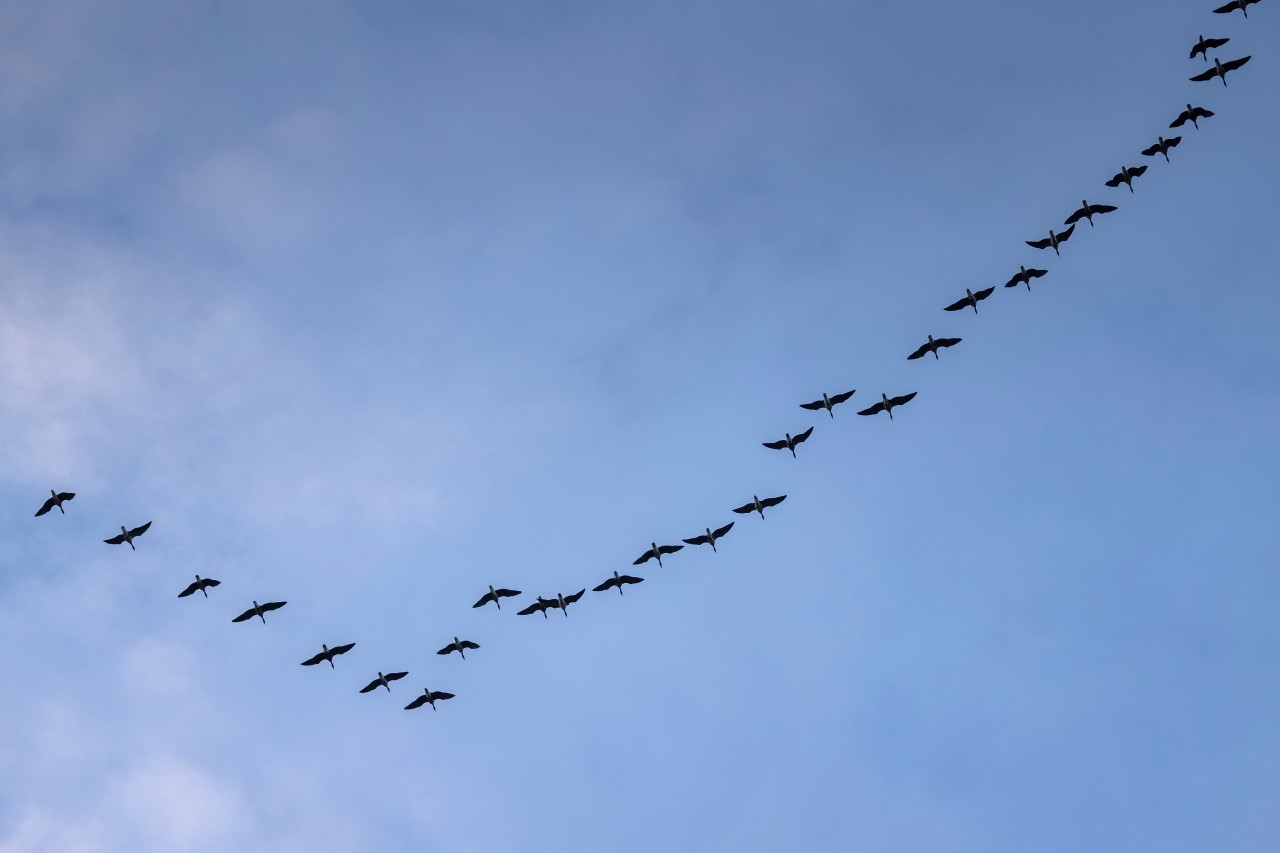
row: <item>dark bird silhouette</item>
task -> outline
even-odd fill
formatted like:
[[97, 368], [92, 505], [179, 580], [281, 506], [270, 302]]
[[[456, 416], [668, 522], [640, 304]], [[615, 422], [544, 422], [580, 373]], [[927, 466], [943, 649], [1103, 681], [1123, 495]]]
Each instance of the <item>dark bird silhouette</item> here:
[[521, 591], [506, 589], [496, 589], [491, 585], [489, 585], [489, 591], [478, 600], [473, 606], [473, 608], [478, 608], [490, 602], [494, 603], [501, 610], [500, 599], [504, 597], [512, 597], [520, 595]]
[[927, 342], [923, 344], [915, 351], [906, 358], [909, 360], [915, 360], [920, 358], [927, 353], [931, 353], [935, 355], [935, 360], [938, 360], [938, 349], [950, 347], [961, 342], [962, 338], [946, 338], [936, 339], [930, 334]]
[[1094, 225], [1092, 218], [1095, 215], [1099, 215], [1115, 211], [1117, 208], [1111, 205], [1089, 204], [1086, 200], [1082, 200], [1082, 206], [1074, 212], [1065, 220], [1064, 224], [1069, 225], [1073, 225], [1082, 218], [1086, 219], [1092, 228]]
[[593, 591], [606, 591], [611, 588], [616, 587], [621, 596], [623, 592], [623, 585], [643, 582], [643, 578], [626, 575], [621, 575], [615, 570], [613, 576], [594, 588]]
[[584, 588], [577, 593], [568, 596], [558, 593], [555, 599], [551, 599], [547, 600], [547, 608], [556, 608], [561, 609], [566, 618], [569, 605], [578, 601], [584, 594], [586, 590]]
[[814, 401], [810, 403], [800, 404], [801, 408], [814, 411], [824, 409], [828, 411], [829, 415], [833, 418], [833, 414], [832, 410], [834, 406], [846, 401], [854, 395], [857, 389], [847, 392], [829, 397], [824, 393], [822, 399]]
[[754, 511], [759, 513], [762, 519], [764, 518], [763, 509], [778, 505], [786, 499], [786, 495], [779, 496], [763, 499], [763, 500], [753, 495], [753, 501], [734, 509], [733, 512], [741, 514], [746, 514]]
[[428, 689], [424, 688], [423, 695], [417, 697], [412, 702], [405, 706], [405, 710], [411, 710], [416, 709], [426, 704], [430, 704], [434, 712], [436, 709], [435, 702], [454, 698], [454, 694], [439, 691], [433, 692]]
[[1177, 128], [1182, 126], [1189, 120], [1198, 130], [1198, 119], [1212, 117], [1215, 113], [1202, 107], [1192, 105], [1188, 103], [1185, 110], [1179, 114], [1177, 118], [1170, 124], [1170, 128]]
[[270, 602], [260, 605], [255, 600], [252, 607], [233, 619], [232, 622], [241, 622], [249, 620], [257, 615], [265, 625], [265, 612], [276, 610], [283, 607], [288, 602]]
[[875, 404], [857, 413], [860, 415], [874, 415], [883, 411], [888, 413], [892, 421], [892, 408], [903, 405], [912, 400], [918, 392], [912, 392], [909, 394], [892, 398], [889, 398], [882, 392], [882, 401]]
[[132, 549], [137, 551], [133, 544], [133, 539], [139, 537], [149, 529], [151, 522], [150, 521], [138, 527], [131, 529], [127, 529], [121, 525], [121, 534], [108, 539], [102, 540], [106, 543], [116, 545], [124, 543], [128, 543]]
[[62, 514], [65, 514], [62, 504], [66, 501], [73, 499], [76, 493], [64, 492], [59, 493], [55, 490], [51, 490], [51, 497], [45, 500], [39, 510], [35, 513], [35, 517], [41, 516], [49, 512], [55, 506], [59, 509]]
[[1039, 269], [1029, 269], [1024, 266], [1020, 266], [1020, 272], [1016, 274], [1004, 285], [1006, 288], [1015, 287], [1019, 284], [1025, 284], [1030, 292], [1030, 280], [1033, 278], [1038, 278], [1047, 274], [1047, 270]]
[[1228, 38], [1221, 38], [1205, 39], [1201, 33], [1196, 44], [1192, 49], [1190, 53], [1189, 58], [1193, 59], [1198, 54], [1202, 55], [1203, 59], [1207, 62], [1207, 51], [1210, 49], [1216, 49], [1226, 44], [1231, 40]]
[[1060, 255], [1059, 249], [1059, 245], [1066, 242], [1072, 235], [1075, 226], [1071, 225], [1067, 230], [1058, 235], [1051, 229], [1049, 233], [1049, 237], [1041, 240], [1033, 241], [1025, 241], [1027, 245], [1039, 249], [1044, 249], [1052, 247], [1057, 255]]
[[358, 692], [365, 693], [371, 692], [380, 686], [385, 688], [390, 692], [389, 682], [403, 678], [409, 673], [405, 672], [396, 672], [384, 674], [378, 671], [378, 677], [372, 681]]
[[1226, 77], [1227, 73], [1243, 66], [1250, 60], [1251, 56], [1244, 57], [1224, 63], [1215, 57], [1214, 67], [1198, 75], [1191, 77], [1190, 81], [1202, 82], [1220, 77], [1225, 88], [1227, 84]]
[[535, 602], [527, 606], [523, 609], [517, 612], [517, 615], [530, 615], [536, 612], [540, 612], [547, 619], [546, 611], [548, 607], [552, 606], [552, 602], [539, 596]]
[[793, 458], [796, 458], [795, 447], [809, 438], [813, 431], [812, 425], [809, 429], [793, 437], [790, 433], [786, 433], [785, 439], [771, 442], [766, 442], [762, 443], [766, 448], [778, 450], [788, 449], [792, 452]]
[[963, 298], [945, 307], [944, 310], [949, 311], [956, 311], [961, 310], [965, 307], [972, 307], [977, 314], [977, 303], [987, 298], [996, 289], [992, 287], [976, 292], [976, 293], [966, 288], [966, 297]]
[[455, 651], [459, 653], [464, 661], [465, 659], [465, 649], [477, 649], [481, 646], [471, 641], [464, 641], [455, 636], [454, 641], [438, 651], [437, 655], [447, 655]]
[[706, 534], [689, 539], [681, 540], [687, 544], [692, 545], [709, 544], [716, 552], [715, 541], [727, 534], [735, 524], [731, 521], [730, 523], [713, 531], [709, 528], [704, 529]]
[[300, 663], [304, 666], [310, 666], [315, 665], [322, 661], [328, 661], [333, 669], [334, 667], [333, 658], [349, 651], [354, 647], [355, 643], [350, 643], [331, 648], [326, 645], [322, 644], [322, 650], [323, 651]]
[[651, 559], [656, 558], [660, 566], [662, 566], [662, 555], [674, 553], [682, 549], [684, 545], [667, 545], [659, 546], [655, 543], [651, 543], [651, 548], [633, 561], [633, 565], [639, 565], [644, 563]]
[[1247, 6], [1259, 2], [1259, 0], [1232, 0], [1219, 8], [1213, 9], [1214, 13], [1227, 14], [1239, 8], [1247, 19]]
[[1147, 166], [1142, 165], [1133, 168], [1125, 167], [1111, 179], [1105, 182], [1107, 186], [1115, 188], [1122, 183], [1126, 184], [1133, 194], [1132, 178], [1141, 176], [1147, 170]]
[[1181, 140], [1180, 135], [1167, 140], [1159, 135], [1157, 143], [1150, 146], [1141, 152], [1145, 156], [1153, 156], [1158, 153], [1162, 154], [1165, 158], [1169, 163], [1168, 151], [1179, 144]]
[[197, 574], [194, 582], [187, 586], [183, 591], [178, 594], [178, 597], [186, 597], [191, 595], [198, 590], [207, 598], [206, 588], [219, 586], [221, 584], [218, 580], [206, 578], [202, 578]]

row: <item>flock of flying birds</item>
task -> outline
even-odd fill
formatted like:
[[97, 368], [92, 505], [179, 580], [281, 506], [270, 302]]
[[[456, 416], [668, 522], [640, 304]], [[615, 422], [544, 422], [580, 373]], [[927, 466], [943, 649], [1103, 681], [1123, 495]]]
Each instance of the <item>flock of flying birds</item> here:
[[[1086, 200], [1065, 220], [1066, 230], [1060, 233], [1050, 230], [1047, 238], [1025, 242], [1031, 247], [1042, 250], [1052, 248], [1057, 256], [1082, 218], [1094, 227], [1093, 217], [1117, 211], [1115, 205], [1091, 204]], [[639, 566], [653, 559], [662, 567], [662, 558], [682, 550], [685, 546], [708, 545], [716, 552], [716, 542], [733, 530], [733, 521], [714, 529], [707, 527], [701, 535], [682, 540], [683, 544], [658, 545], [655, 541], [632, 563]], [[539, 597], [516, 613], [522, 616], [558, 609], [567, 617], [569, 606], [581, 600], [586, 588], [567, 595], [558, 592], [553, 598]], [[1220, 78], [1225, 88], [1227, 74], [1248, 63], [1250, 55], [1224, 62], [1215, 57], [1213, 67], [1189, 79], [1202, 82]], [[891, 397], [882, 392], [880, 400], [856, 413], [866, 417], [884, 412], [893, 420], [893, 410], [912, 401], [916, 392]], [[962, 342], [958, 337], [935, 338], [931, 336], [906, 358], [913, 361], [931, 353], [939, 361], [938, 351]], [[997, 290], [995, 285], [978, 291], [966, 289], [965, 296], [944, 307], [951, 313], [971, 307], [977, 314], [978, 304]], [[243, 623], [256, 617], [265, 624], [265, 614], [286, 606], [285, 600], [260, 603], [253, 599], [252, 605], [230, 621]], [[854, 397], [855, 389], [799, 405], [810, 412], [824, 410], [834, 419], [834, 408]], [[321, 651], [300, 663], [310, 667], [326, 661], [334, 669], [334, 658], [353, 650], [355, 642], [330, 647], [322, 643]], [[731, 510], [737, 514], [758, 513], [763, 520], [764, 510], [782, 504], [787, 495], [763, 498], [757, 497]], [[797, 447], [809, 439], [815, 427], [811, 426], [805, 431], [763, 444], [765, 448], [788, 451], [795, 457]], [[642, 583], [644, 578], [615, 572], [592, 590], [601, 593], [615, 588], [621, 596], [624, 586]], [[149, 531], [150, 521], [133, 528], [121, 526], [120, 533], [102, 541], [111, 545], [127, 544], [135, 551], [134, 540]], [[1188, 104], [1169, 126], [1175, 129], [1190, 121], [1197, 130], [1199, 119], [1215, 116], [1211, 110]], [[492, 602], [501, 611], [501, 599], [523, 595], [520, 590], [490, 587], [472, 606], [479, 609]], [[436, 702], [454, 698], [454, 693], [425, 689], [404, 708], [409, 711], [429, 704], [435, 710]], [[76, 493], [53, 490], [35, 514], [38, 518], [56, 508], [65, 515], [64, 503], [74, 498]], [[1030, 292], [1032, 279], [1043, 277], [1048, 271], [1020, 266], [1019, 271], [1003, 285], [1006, 289], [1024, 285]], [[1228, 44], [1229, 38], [1205, 38], [1201, 35], [1189, 54], [1192, 59], [1200, 56], [1208, 63], [1208, 52]], [[1106, 185], [1115, 188], [1124, 183], [1132, 194], [1133, 179], [1143, 175], [1148, 166], [1123, 167]], [[391, 691], [390, 682], [406, 677], [408, 672], [380, 672], [359, 693], [370, 693], [381, 687]], [[456, 637], [436, 653], [442, 657], [457, 652], [464, 661], [466, 651], [480, 649], [479, 644]], [[219, 580], [197, 576], [177, 597], [187, 597], [198, 591], [208, 599], [208, 589], [221, 585]], [[1166, 139], [1159, 135], [1157, 142], [1141, 152], [1150, 158], [1159, 153], [1169, 162], [1169, 151], [1181, 142], [1181, 137]], [[1222, 15], [1239, 9], [1247, 19], [1247, 6], [1261, 0], [1234, 0], [1213, 11]]]

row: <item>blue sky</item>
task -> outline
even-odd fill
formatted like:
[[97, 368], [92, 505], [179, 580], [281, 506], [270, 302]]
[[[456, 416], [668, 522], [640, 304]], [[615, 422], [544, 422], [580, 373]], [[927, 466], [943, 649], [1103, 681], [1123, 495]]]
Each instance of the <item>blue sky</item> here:
[[[1280, 841], [1279, 622], [1276, 423], [1280, 416], [1276, 218], [1276, 9], [1218, 17], [1205, 2], [899, 4], [526, 2], [190, 4], [82, 1], [54, 7], [0, 2], [0, 586], [0, 851], [565, 850], [1272, 851]], [[687, 548], [621, 597], [590, 592], [565, 620], [470, 608], [489, 583], [546, 595], [594, 586], [642, 551], [735, 520], [718, 553]], [[1198, 33], [1232, 38], [1221, 57], [1255, 56], [1223, 86], [1186, 80], [1206, 66], [1186, 56]], [[1120, 206], [1052, 255], [1025, 246], [1059, 224], [1083, 199]], [[1163, 161], [1140, 156], [1189, 100], [1217, 112]], [[1021, 263], [1051, 270], [1030, 291], [999, 289], [976, 314], [940, 310], [965, 291], [1005, 282]], [[920, 392], [892, 421], [854, 415], [880, 395]], [[229, 623], [253, 599], [290, 601], [264, 625]], [[927, 335], [964, 337], [938, 361], [904, 359]], [[324, 644], [354, 643], [335, 670], [297, 666]], [[458, 694], [437, 712], [400, 710], [423, 686]], [[65, 516], [30, 517], [51, 487], [77, 492]], [[858, 394], [831, 419], [797, 404], [851, 388]], [[752, 495], [785, 495], [765, 521], [729, 512]], [[1133, 195], [1102, 185], [1121, 165], [1149, 164]], [[816, 425], [797, 460], [759, 444]], [[116, 528], [149, 520], [136, 552], [101, 544]], [[390, 695], [356, 693], [377, 671], [410, 670]], [[223, 581], [207, 600], [174, 598], [196, 573]], [[433, 654], [456, 634], [483, 645], [465, 661]]]

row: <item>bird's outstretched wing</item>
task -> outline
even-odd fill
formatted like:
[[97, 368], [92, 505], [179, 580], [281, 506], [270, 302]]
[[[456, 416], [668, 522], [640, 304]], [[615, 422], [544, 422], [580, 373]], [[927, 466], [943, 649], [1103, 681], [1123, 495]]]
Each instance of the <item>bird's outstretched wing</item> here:
[[206, 587], [216, 586], [220, 584], [216, 580], [204, 579], [203, 583], [198, 581], [194, 581], [186, 587], [183, 591], [178, 594], [178, 597], [186, 597], [201, 589], [202, 585]]
[[734, 513], [743, 514], [751, 512], [756, 509], [754, 502], [752, 502], [739, 507], [732, 510]]
[[145, 533], [151, 525], [151, 521], [149, 521], [144, 524], [129, 531], [130, 536], [136, 537]]
[[960, 338], [941, 338], [939, 339], [935, 339], [935, 345], [946, 348], [954, 346], [963, 340]]
[[808, 429], [792, 438], [792, 444], [800, 444], [807, 440], [813, 432], [814, 427], [810, 426]]
[[563, 597], [566, 603], [573, 603], [578, 601], [582, 597], [586, 590], [584, 587], [577, 593]]
[[517, 612], [517, 615], [530, 615], [534, 613], [544, 611], [546, 606], [542, 601], [538, 601]]
[[1222, 66], [1224, 73], [1238, 69], [1247, 63], [1251, 58], [1252, 55], [1222, 63]]
[[237, 617], [233, 618], [232, 622], [242, 622], [252, 618], [258, 614], [253, 608], [245, 611]]
[[463, 640], [460, 644], [462, 648], [467, 649], [476, 649], [480, 648], [479, 644], [468, 640]]
[[53, 496], [47, 498], [35, 514], [35, 518], [41, 516], [49, 512], [56, 503], [56, 498]]
[[593, 591], [606, 591], [610, 589], [620, 581], [612, 577], [611, 577], [599, 585], [593, 588]]
[[357, 643], [349, 643], [347, 644], [337, 646], [330, 649], [330, 654], [334, 656], [344, 654], [350, 651]]
[[458, 646], [454, 643], [450, 643], [438, 651], [437, 652], [438, 655], [447, 655], [458, 649]]
[[1117, 173], [1113, 178], [1105, 182], [1105, 185], [1111, 187], [1117, 187], [1124, 182], [1124, 177], [1122, 173]]
[[428, 702], [426, 694], [416, 697], [412, 702], [405, 706], [405, 710], [411, 710], [419, 708]]
[[363, 693], [367, 693], [376, 689], [377, 687], [382, 686], [382, 681], [376, 678], [358, 692]]
[[[994, 286], [974, 292], [973, 296], [976, 301], [982, 301], [989, 297], [994, 291], [995, 287]], [[1060, 240], [1066, 239], [1064, 235]]]
[[718, 539], [722, 537], [730, 531], [735, 524], [731, 521], [730, 523], [713, 531], [713, 538]]
[[[815, 411], [825, 409], [825, 403], [822, 399], [808, 403], [800, 404], [800, 407], [808, 410]], [[37, 513], [38, 515], [42, 513]]]
[[473, 606], [473, 608], [479, 608], [492, 601], [496, 602], [497, 598], [496, 593], [490, 593], [486, 592]]
[[908, 356], [906, 360], [913, 360], [921, 358], [925, 354], [930, 351], [930, 346], [927, 342], [921, 345], [918, 349]]
[[121, 533], [111, 538], [103, 540], [106, 544], [122, 544], [125, 540], [125, 534]]
[[1215, 67], [1189, 78], [1190, 81], [1198, 82], [1202, 82], [1214, 79], [1218, 76], [1217, 68]]
[[[1045, 249], [1050, 247], [1052, 242], [1048, 237], [1044, 239], [1035, 241], [1025, 241], [1028, 246], [1039, 249]], [[952, 308], [947, 310], [953, 310]]]
[[1238, 0], [1231, 0], [1231, 2], [1213, 10], [1214, 13], [1225, 14], [1240, 8], [1243, 12], [1243, 7], [1239, 4]]
[[306, 666], [312, 666], [328, 659], [326, 653], [321, 652], [302, 662], [301, 665]]
[[[1116, 211], [1118, 208], [1113, 205], [1094, 204], [1089, 207], [1094, 215], [1100, 215]], [[1043, 271], [1039, 271], [1041, 275], [1045, 272]]]
[[967, 296], [945, 307], [944, 310], [949, 311], [957, 311], [969, 306], [969, 298]]
[[454, 694], [441, 691], [431, 692], [431, 697], [433, 700], [440, 701], [455, 698]]
[[889, 401], [891, 405], [895, 407], [900, 406], [912, 400], [918, 392], [911, 392], [910, 394], [892, 398]]
[[[1085, 207], [1081, 207], [1070, 215], [1063, 223], [1067, 225], [1071, 225], [1083, 218], [1089, 215], [1089, 209]], [[1013, 286], [1020, 282], [1016, 278], [1005, 286]]]
[[658, 547], [659, 552], [664, 555], [674, 553], [683, 549], [684, 545], [663, 545]]
[[848, 400], [856, 393], [856, 389], [829, 397], [832, 405], [840, 404]]
[[712, 538], [704, 534], [690, 539], [683, 539], [682, 541], [687, 544], [692, 545], [709, 544], [712, 542]]
[[883, 402], [877, 402], [871, 406], [858, 412], [859, 415], [874, 415], [884, 411], [885, 408]]
[[761, 444], [767, 448], [779, 450], [787, 448], [787, 442], [784, 440], [777, 440], [779, 441], [767, 442]]
[[287, 602], [281, 601], [279, 602], [269, 602], [259, 605], [259, 609], [263, 611], [273, 611], [281, 608], [287, 604]]
[[618, 580], [620, 584], [636, 584], [641, 582], [645, 579], [637, 577], [625, 575], [621, 575]]
[[633, 565], [640, 565], [655, 557], [654, 551], [651, 549], [642, 554], [642, 555], [633, 561]]
[[503, 588], [495, 590], [495, 593], [500, 597], [513, 597], [522, 594], [521, 591]]
[[763, 498], [760, 502], [762, 506], [766, 508], [778, 505], [786, 499], [786, 495], [782, 495], [764, 499]]
[[1074, 231], [1074, 224], [1064, 231], [1056, 235], [1056, 238], [1059, 243], [1063, 243], [1070, 239]]

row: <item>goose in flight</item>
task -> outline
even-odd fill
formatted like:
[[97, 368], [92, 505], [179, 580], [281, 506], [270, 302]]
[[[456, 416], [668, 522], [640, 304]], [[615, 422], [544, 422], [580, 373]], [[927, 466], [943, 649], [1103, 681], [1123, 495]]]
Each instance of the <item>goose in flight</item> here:
[[793, 437], [790, 433], [786, 433], [785, 439], [771, 442], [766, 442], [762, 443], [766, 448], [780, 450], [785, 448], [790, 450], [794, 458], [796, 458], [795, 447], [809, 438], [813, 430], [812, 426], [805, 431]]
[[1124, 167], [1111, 179], [1105, 182], [1107, 186], [1114, 188], [1118, 187], [1122, 183], [1126, 184], [1133, 194], [1132, 179], [1141, 176], [1147, 170], [1147, 166], [1142, 165], [1132, 168]]
[[479, 608], [492, 601], [501, 610], [500, 599], [504, 597], [511, 597], [520, 595], [521, 591], [506, 589], [496, 589], [491, 585], [489, 585], [489, 591], [478, 600], [473, 606], [473, 608]]
[[741, 514], [747, 514], [753, 511], [758, 512], [763, 520], [764, 518], [763, 509], [778, 505], [785, 500], [787, 496], [783, 495], [764, 499], [763, 500], [753, 495], [753, 501], [734, 509], [733, 512]]
[[424, 688], [423, 695], [417, 697], [412, 702], [405, 706], [405, 710], [411, 710], [416, 709], [426, 704], [430, 704], [434, 712], [436, 709], [435, 702], [454, 698], [454, 694], [439, 691], [433, 692], [428, 689]]
[[333, 658], [349, 651], [354, 647], [355, 643], [349, 643], [331, 648], [322, 643], [322, 652], [318, 653], [300, 664], [304, 666], [310, 666], [315, 665], [322, 661], [328, 661], [333, 669], [334, 667]]
[[1189, 120], [1198, 130], [1198, 119], [1212, 117], [1215, 113], [1202, 107], [1192, 105], [1188, 103], [1185, 110], [1170, 124], [1170, 128], [1177, 128], [1182, 126]]
[[1073, 225], [1081, 219], [1086, 218], [1092, 228], [1094, 225], [1092, 219], [1094, 215], [1099, 215], [1115, 211], [1117, 208], [1111, 205], [1089, 204], [1086, 200], [1082, 200], [1082, 206], [1074, 212], [1065, 220], [1064, 224], [1069, 225]]
[[1190, 53], [1189, 58], [1193, 59], [1198, 54], [1202, 55], [1203, 59], [1207, 62], [1207, 50], [1219, 48], [1229, 42], [1230, 38], [1221, 38], [1205, 39], [1201, 33], [1196, 44], [1192, 49]]
[[[567, 619], [567, 610], [569, 605], [576, 602], [582, 597], [586, 590], [584, 588], [577, 593], [566, 596], [562, 594], [558, 593], [554, 599], [545, 600], [546, 604], [546, 608], [560, 608]], [[546, 616], [544, 608], [544, 618]]]
[[1029, 269], [1024, 266], [1020, 266], [1020, 271], [1011, 278], [1005, 285], [1006, 288], [1015, 287], [1019, 284], [1025, 284], [1030, 292], [1030, 280], [1033, 278], [1038, 278], [1047, 274], [1047, 270], [1039, 269]]
[[667, 545], [659, 546], [655, 543], [651, 543], [651, 548], [633, 561], [633, 565], [639, 565], [644, 563], [653, 558], [656, 558], [660, 567], [662, 566], [662, 555], [674, 553], [682, 549], [684, 545]]
[[1204, 82], [1219, 77], [1222, 81], [1225, 88], [1227, 84], [1226, 74], [1243, 66], [1251, 59], [1251, 55], [1223, 63], [1215, 57], [1214, 67], [1190, 78], [1191, 81]]
[[1075, 226], [1071, 225], [1067, 230], [1058, 235], [1051, 229], [1049, 233], [1049, 237], [1041, 240], [1033, 241], [1025, 241], [1027, 245], [1039, 249], [1044, 249], [1052, 247], [1057, 255], [1060, 255], [1059, 249], [1059, 245], [1066, 242], [1072, 235]]
[[972, 307], [977, 314], [977, 303], [987, 298], [996, 289], [992, 287], [976, 292], [976, 293], [966, 288], [966, 297], [963, 298], [945, 307], [944, 310], [949, 311], [956, 311], [961, 310], [965, 307]]
[[918, 392], [912, 392], [909, 394], [892, 398], [889, 398], [882, 392], [882, 401], [875, 404], [857, 413], [860, 415], [875, 415], [882, 411], [887, 412], [892, 420], [892, 408], [903, 405], [913, 399]]
[[260, 605], [255, 599], [252, 607], [233, 619], [232, 622], [241, 622], [249, 620], [256, 616], [265, 624], [265, 612], [276, 610], [283, 607], [287, 602], [282, 601], [278, 602], [269, 602]]
[[108, 539], [102, 540], [106, 543], [116, 545], [124, 543], [128, 543], [132, 549], [137, 551], [133, 544], [133, 539], [144, 534], [149, 528], [152, 522], [148, 522], [138, 527], [131, 529], [127, 529], [121, 525], [121, 534]]
[[1169, 163], [1168, 151], [1179, 144], [1181, 140], [1180, 135], [1167, 140], [1159, 135], [1157, 143], [1150, 146], [1141, 152], [1145, 156], [1153, 156], [1157, 153], [1162, 154]]
[[186, 597], [191, 595], [198, 590], [207, 598], [206, 588], [211, 587], [216, 587], [221, 583], [216, 579], [202, 578], [197, 574], [194, 582], [187, 586], [183, 591], [178, 594], [178, 597]]
[[62, 514], [65, 514], [62, 504], [66, 501], [74, 498], [76, 493], [64, 492], [59, 493], [55, 490], [51, 490], [51, 497], [45, 500], [39, 510], [35, 513], [35, 517], [41, 516], [49, 512], [55, 506], [59, 509]]
[[447, 655], [455, 651], [459, 653], [464, 661], [465, 659], [465, 649], [477, 649], [481, 647], [478, 644], [471, 641], [464, 641], [455, 636], [454, 641], [438, 651], [437, 655]]
[[389, 682], [403, 678], [409, 673], [405, 672], [396, 672], [384, 674], [378, 671], [378, 677], [372, 681], [358, 692], [363, 693], [368, 693], [373, 691], [380, 686], [385, 688], [390, 692]]
[[727, 534], [735, 524], [732, 522], [713, 531], [706, 527], [704, 535], [682, 540], [685, 543], [691, 545], [710, 544], [714, 553], [716, 550], [715, 545], [715, 541]]
[[950, 347], [961, 342], [962, 338], [946, 338], [936, 339], [930, 334], [927, 342], [923, 344], [906, 359], [910, 360], [915, 360], [920, 358], [926, 353], [930, 353], [934, 354], [936, 360], [938, 360], [938, 349]]
[[834, 406], [846, 401], [854, 395], [857, 389], [830, 397], [824, 392], [822, 399], [814, 401], [810, 403], [800, 404], [801, 408], [814, 411], [824, 409], [828, 411], [829, 415], [833, 418], [833, 414], [832, 410]]
[[627, 584], [635, 584], [643, 582], [643, 578], [626, 575], [620, 575], [617, 571], [613, 571], [613, 576], [594, 588], [593, 591], [606, 591], [611, 588], [616, 587], [621, 596], [623, 592], [622, 587]]
[[1247, 19], [1247, 6], [1259, 2], [1259, 0], [1233, 0], [1220, 7], [1213, 10], [1214, 13], [1227, 14], [1239, 8]]

